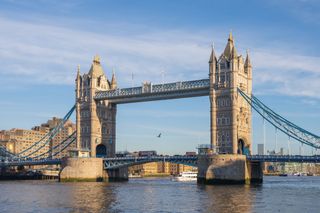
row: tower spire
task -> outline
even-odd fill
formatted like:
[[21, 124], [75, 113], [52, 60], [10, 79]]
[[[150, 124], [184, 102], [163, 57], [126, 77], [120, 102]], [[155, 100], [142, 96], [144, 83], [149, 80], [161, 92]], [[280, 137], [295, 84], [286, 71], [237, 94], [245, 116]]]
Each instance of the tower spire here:
[[212, 43], [211, 48], [212, 50], [211, 51], [210, 60], [209, 58], [209, 63], [214, 63], [212, 62], [217, 61], [216, 58], [216, 57], [214, 49], [214, 43]]
[[116, 79], [114, 68], [112, 68], [112, 74], [113, 72], [112, 76], [111, 85], [111, 89], [116, 89], [117, 88], [117, 84]]
[[80, 65], [77, 65], [77, 76], [80, 76]]
[[230, 59], [235, 58], [237, 57], [237, 53], [234, 43], [234, 39], [232, 33], [232, 31], [230, 31], [228, 39], [228, 42], [226, 46], [223, 54], [227, 60], [232, 60]]
[[249, 56], [249, 52], [247, 49], [246, 53], [245, 66], [246, 67], [251, 67], [251, 61]]
[[232, 30], [231, 28], [229, 35], [228, 41], [232, 41], [233, 43], [233, 39]]

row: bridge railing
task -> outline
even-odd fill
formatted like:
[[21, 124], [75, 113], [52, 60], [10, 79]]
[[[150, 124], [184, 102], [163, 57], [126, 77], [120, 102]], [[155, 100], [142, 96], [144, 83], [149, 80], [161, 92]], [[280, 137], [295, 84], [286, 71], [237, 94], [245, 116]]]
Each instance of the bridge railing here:
[[157, 84], [153, 85], [150, 83], [144, 83], [143, 86], [139, 87], [126, 88], [122, 89], [118, 89], [107, 91], [100, 91], [96, 92], [95, 99], [110, 99], [119, 97], [123, 97], [141, 95], [146, 94], [161, 93], [186, 90], [204, 89], [209, 88], [210, 84], [209, 79], [201, 79], [199, 80], [188, 81], [184, 81], [162, 84]]

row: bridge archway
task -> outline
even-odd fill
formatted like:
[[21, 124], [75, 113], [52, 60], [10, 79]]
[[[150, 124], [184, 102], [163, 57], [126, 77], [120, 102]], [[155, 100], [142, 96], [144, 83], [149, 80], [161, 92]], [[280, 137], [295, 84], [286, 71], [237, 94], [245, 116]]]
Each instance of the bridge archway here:
[[106, 152], [106, 146], [102, 144], [99, 144], [96, 148], [96, 157], [100, 158], [102, 157], [106, 157], [107, 153]]
[[250, 152], [249, 148], [246, 144], [244, 140], [241, 138], [238, 140], [238, 147], [237, 154], [248, 155], [250, 154]]
[[239, 139], [238, 142], [238, 149], [237, 153], [239, 154], [243, 154], [241, 155], [245, 154], [245, 143], [243, 139]]

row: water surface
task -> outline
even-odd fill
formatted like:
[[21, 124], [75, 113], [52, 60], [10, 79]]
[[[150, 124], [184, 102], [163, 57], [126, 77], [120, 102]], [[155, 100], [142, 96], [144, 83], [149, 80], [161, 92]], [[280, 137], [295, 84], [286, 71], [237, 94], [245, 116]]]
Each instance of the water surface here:
[[141, 212], [211, 212], [220, 213], [239, 212], [243, 213], [250, 212], [282, 212], [299, 213], [303, 212], [312, 213], [320, 212], [320, 201], [318, 201], [320, 193], [320, 177], [265, 177], [263, 185], [250, 186], [248, 185], [214, 186], [206, 186], [193, 183], [173, 182], [168, 178], [131, 179], [130, 181], [118, 183], [61, 183], [49, 181], [4, 181], [0, 182], [0, 212], [14, 213], [49, 212], [55, 213], [62, 212], [126, 212], [130, 213]]

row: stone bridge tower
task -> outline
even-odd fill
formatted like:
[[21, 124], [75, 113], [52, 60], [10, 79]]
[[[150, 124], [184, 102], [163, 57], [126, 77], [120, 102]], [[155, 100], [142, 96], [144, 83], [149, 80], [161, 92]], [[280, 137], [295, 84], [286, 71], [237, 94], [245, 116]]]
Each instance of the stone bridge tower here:
[[224, 51], [217, 60], [213, 47], [209, 62], [210, 92], [211, 136], [211, 144], [217, 147], [218, 154], [246, 154], [251, 153], [251, 107], [241, 96], [237, 91], [238, 88], [250, 95], [252, 91], [252, 68], [248, 52], [245, 60], [237, 52], [232, 34], [230, 33], [227, 44]]
[[79, 68], [78, 69], [76, 80], [76, 106], [77, 140], [77, 146], [78, 156], [103, 157], [101, 156], [113, 157], [115, 153], [116, 115], [116, 105], [112, 104], [107, 101], [96, 101], [94, 98], [96, 91], [104, 91], [114, 89], [117, 87], [116, 79], [113, 72], [111, 83], [107, 78], [101, 66], [99, 56], [95, 56], [89, 72], [81, 76]]

